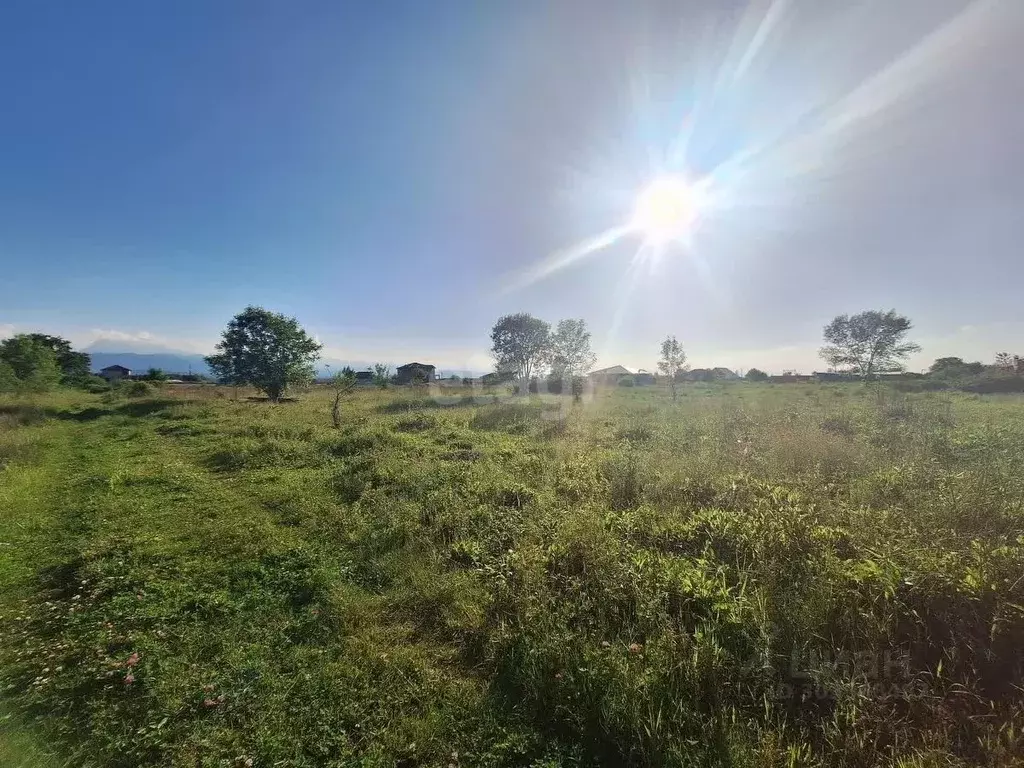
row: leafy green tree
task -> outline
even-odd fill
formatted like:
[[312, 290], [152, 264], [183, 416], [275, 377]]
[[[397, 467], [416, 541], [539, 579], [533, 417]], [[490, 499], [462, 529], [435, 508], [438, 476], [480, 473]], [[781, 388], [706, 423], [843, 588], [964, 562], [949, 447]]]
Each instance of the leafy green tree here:
[[149, 381], [163, 381], [168, 378], [166, 373], [159, 368], [151, 367], [142, 378]]
[[315, 377], [315, 363], [319, 358], [321, 345], [309, 336], [294, 318], [269, 311], [261, 307], [249, 306], [230, 321], [216, 347], [217, 353], [205, 358], [206, 363], [222, 382], [233, 384], [250, 384], [266, 394], [271, 401], [278, 401], [289, 385], [305, 384]]
[[91, 361], [90, 356], [86, 353], [73, 350], [71, 342], [60, 337], [37, 333], [31, 333], [28, 337], [49, 348], [55, 353], [65, 383], [83, 380], [89, 377]]
[[560, 379], [569, 378], [585, 374], [594, 366], [596, 359], [590, 344], [591, 335], [584, 319], [564, 319], [559, 322], [555, 331], [550, 338], [550, 357], [552, 374]]
[[886, 312], [871, 310], [852, 315], [839, 315], [823, 329], [826, 345], [821, 348], [819, 355], [836, 369], [851, 368], [865, 378], [870, 378], [878, 373], [903, 371], [904, 367], [901, 361], [920, 349], [920, 345], [904, 340], [913, 323], [906, 317], [899, 315], [893, 309]]
[[62, 375], [57, 356], [51, 347], [29, 334], [20, 334], [0, 342], [0, 358], [10, 369], [19, 389], [27, 391], [45, 391], [53, 388], [60, 382]]
[[516, 313], [500, 317], [492, 329], [491, 335], [492, 345], [491, 351], [498, 371], [512, 373], [520, 380], [530, 380], [543, 366], [549, 355], [550, 345], [550, 324], [527, 313]]
[[745, 380], [759, 382], [768, 380], [769, 377], [767, 373], [757, 368], [750, 368], [745, 375]]
[[659, 370], [668, 377], [672, 394], [673, 400], [677, 398], [677, 375], [686, 370], [686, 356], [681, 344], [674, 335], [670, 335], [661, 343], [661, 358], [658, 364]]
[[0, 359], [0, 393], [17, 392], [20, 388], [20, 382], [9, 364], [4, 360]]
[[960, 372], [963, 368], [965, 364], [963, 359], [959, 357], [943, 357], [935, 360], [929, 368], [929, 373], [935, 375], [946, 375], [951, 372]]
[[376, 386], [384, 390], [388, 385], [391, 379], [391, 371], [390, 366], [382, 363], [378, 363], [373, 365], [373, 381]]
[[961, 357], [943, 357], [935, 360], [929, 369], [929, 375], [939, 378], [949, 379], [958, 378], [980, 374], [984, 371], [985, 366], [979, 362], [966, 363]]
[[1024, 373], [1024, 358], [1019, 355], [1012, 355], [1007, 352], [1001, 352], [996, 355], [995, 362], [995, 367], [1006, 372], [1014, 372], [1019, 374]]

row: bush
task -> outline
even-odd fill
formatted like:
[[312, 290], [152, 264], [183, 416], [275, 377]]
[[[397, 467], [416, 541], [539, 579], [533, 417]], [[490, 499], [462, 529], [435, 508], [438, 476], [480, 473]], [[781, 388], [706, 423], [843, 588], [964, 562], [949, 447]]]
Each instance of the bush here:
[[970, 392], [981, 394], [1008, 393], [1019, 393], [1024, 392], [1024, 376], [993, 373], [987, 373], [979, 376], [962, 385], [961, 389]]
[[123, 385], [119, 390], [128, 397], [143, 397], [148, 396], [153, 393], [153, 389], [152, 385], [144, 381], [132, 381]]
[[109, 383], [104, 379], [98, 376], [88, 376], [75, 381], [74, 386], [87, 392], [96, 394], [109, 391], [111, 387]]
[[0, 359], [0, 392], [12, 392], [18, 390], [19, 382], [11, 366], [4, 361]]
[[630, 376], [631, 377], [626, 377], [620, 378], [618, 382], [618, 386], [623, 387], [634, 387], [636, 382], [634, 378]]
[[[528, 392], [532, 394], [538, 393], [539, 387], [538, 379], [535, 377], [529, 380], [527, 387]], [[521, 385], [517, 383], [511, 386], [511, 392], [516, 395], [521, 394]]]
[[571, 392], [575, 400], [577, 401], [581, 400], [582, 396], [586, 389], [586, 386], [588, 381], [586, 377], [582, 376], [573, 376], [571, 383]]

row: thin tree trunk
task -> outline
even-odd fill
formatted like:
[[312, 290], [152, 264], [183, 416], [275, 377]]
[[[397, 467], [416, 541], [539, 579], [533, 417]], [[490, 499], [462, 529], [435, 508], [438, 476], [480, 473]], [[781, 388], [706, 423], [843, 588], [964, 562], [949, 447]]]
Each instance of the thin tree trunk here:
[[333, 425], [336, 429], [341, 427], [340, 410], [341, 391], [337, 391], [335, 396], [332, 408], [332, 419]]

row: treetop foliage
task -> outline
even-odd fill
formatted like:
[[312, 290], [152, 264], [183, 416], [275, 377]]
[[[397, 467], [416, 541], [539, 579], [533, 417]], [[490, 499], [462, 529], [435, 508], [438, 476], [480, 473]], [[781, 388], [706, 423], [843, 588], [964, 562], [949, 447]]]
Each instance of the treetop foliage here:
[[823, 329], [825, 344], [819, 352], [820, 356], [836, 369], [851, 369], [867, 379], [876, 373], [897, 372], [904, 369], [901, 361], [911, 354], [920, 350], [920, 346], [904, 339], [913, 325], [908, 318], [897, 314], [894, 310], [884, 311], [870, 310], [853, 315], [844, 314], [838, 316]]
[[550, 324], [527, 313], [516, 313], [500, 317], [491, 332], [492, 347], [491, 351], [496, 363], [497, 370], [501, 372], [513, 372], [517, 378], [528, 379], [542, 368], [549, 356], [550, 340]]
[[51, 344], [43, 340], [53, 338], [35, 334], [20, 334], [0, 341], [0, 362], [4, 368], [0, 372], [0, 388], [15, 391], [44, 391], [52, 388], [59, 384], [63, 376], [58, 357]]
[[491, 332], [492, 352], [498, 373], [520, 379], [528, 379], [549, 369], [550, 377], [558, 379], [567, 378], [571, 379], [585, 374], [594, 366], [596, 359], [590, 344], [591, 335], [584, 319], [572, 318], [560, 320], [553, 333], [550, 324], [527, 313], [518, 313], [500, 317]]
[[42, 345], [52, 350], [56, 356], [58, 365], [66, 383], [87, 378], [90, 374], [90, 368], [91, 360], [89, 354], [73, 350], [71, 342], [60, 337], [39, 333], [32, 333], [27, 336]]
[[751, 368], [746, 372], [745, 377], [748, 381], [766, 381], [769, 377], [767, 373], [757, 368]]
[[223, 383], [251, 385], [262, 391], [272, 400], [278, 400], [289, 385], [307, 383], [315, 377], [315, 365], [322, 346], [308, 335], [296, 319], [255, 306], [249, 306], [230, 321], [216, 347], [217, 353], [205, 358], [206, 363]]
[[584, 375], [595, 365], [596, 359], [590, 344], [591, 335], [584, 319], [562, 319], [550, 339], [550, 364], [552, 374], [560, 378]]
[[677, 378], [679, 373], [686, 370], [686, 355], [681, 344], [674, 335], [668, 335], [661, 345], [661, 358], [658, 363], [659, 370], [668, 377], [673, 398], [675, 401]]

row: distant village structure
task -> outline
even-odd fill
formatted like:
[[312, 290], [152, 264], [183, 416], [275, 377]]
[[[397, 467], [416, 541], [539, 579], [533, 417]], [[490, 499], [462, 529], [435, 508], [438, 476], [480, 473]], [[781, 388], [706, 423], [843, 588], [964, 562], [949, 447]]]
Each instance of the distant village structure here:
[[593, 384], [611, 385], [615, 385], [624, 378], [634, 376], [633, 372], [621, 365], [616, 365], [589, 372], [588, 377]]
[[629, 380], [634, 384], [639, 386], [652, 385], [656, 382], [654, 374], [643, 369], [639, 369], [635, 372], [621, 365], [613, 366], [593, 371], [587, 375], [591, 383], [597, 385], [617, 385], [624, 380]]
[[413, 362], [396, 368], [395, 384], [402, 384], [411, 383], [415, 381], [432, 382], [436, 379], [436, 366], [417, 362]]
[[110, 383], [115, 383], [130, 378], [132, 374], [131, 370], [123, 366], [115, 365], [108, 366], [99, 371], [98, 376]]
[[[643, 386], [654, 385], [664, 377], [643, 369], [632, 370], [620, 364], [590, 371], [586, 376], [591, 384], [597, 386]], [[786, 370], [780, 375], [769, 375], [766, 380], [770, 383], [845, 382], [861, 381], [862, 377], [851, 371], [815, 371], [810, 374], [802, 374], [792, 370]], [[436, 365], [419, 362], [412, 362], [397, 367], [392, 382], [396, 384], [431, 383], [438, 381]], [[737, 381], [743, 378], [739, 373], [724, 367], [685, 369], [676, 373], [676, 382], [700, 382]], [[133, 379], [144, 378], [125, 366], [114, 364], [101, 369], [97, 375], [112, 384]], [[466, 377], [458, 381], [462, 384], [480, 383], [485, 386], [513, 383], [515, 376], [513, 372], [504, 371], [487, 373], [478, 378]], [[371, 387], [375, 382], [375, 375], [372, 370], [355, 371], [355, 384]], [[877, 379], [898, 379], [921, 378], [921, 374], [902, 372], [874, 374]], [[173, 377], [164, 379], [165, 383], [184, 383], [195, 380], [190, 372], [183, 380]]]
[[686, 371], [681, 371], [677, 376], [677, 380], [692, 381], [722, 381], [735, 380], [740, 378], [736, 372], [724, 367], [709, 368], [699, 368]]

